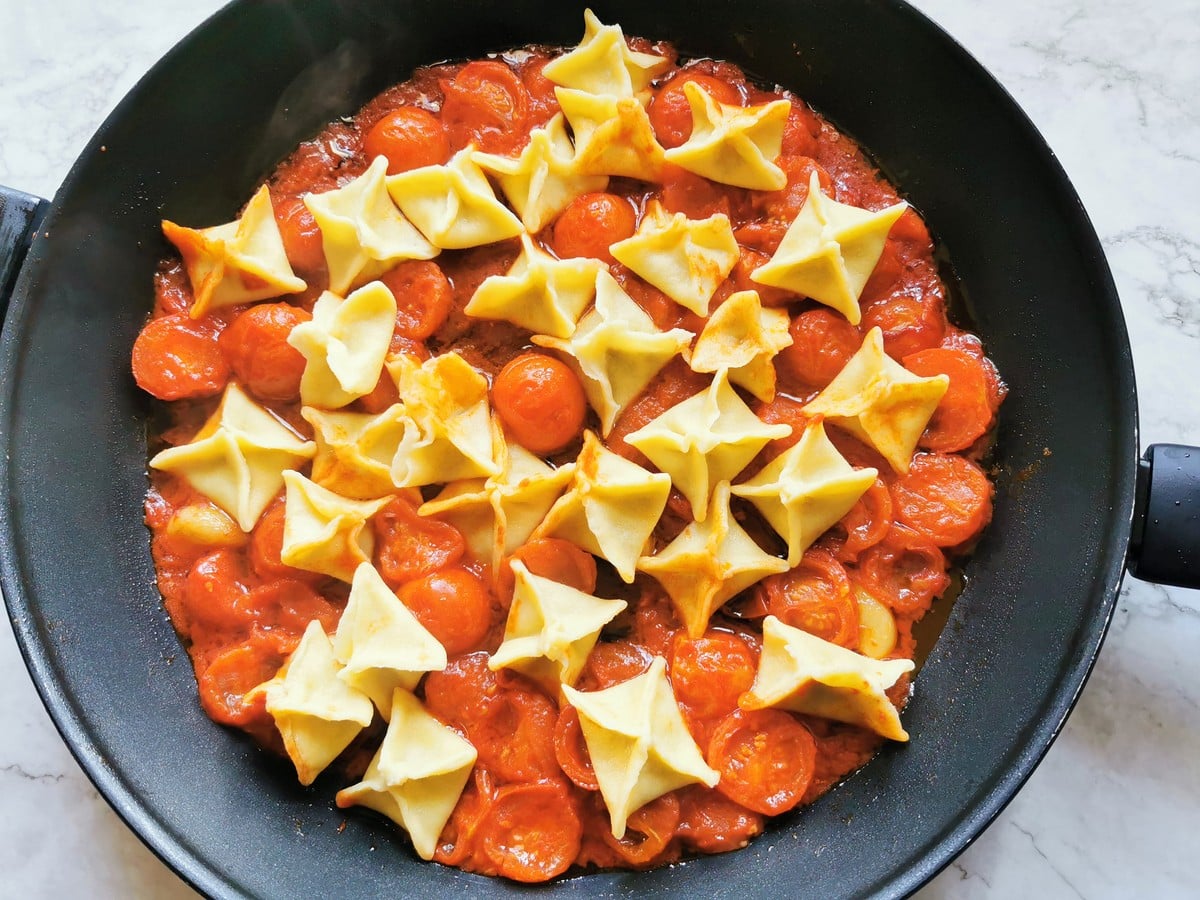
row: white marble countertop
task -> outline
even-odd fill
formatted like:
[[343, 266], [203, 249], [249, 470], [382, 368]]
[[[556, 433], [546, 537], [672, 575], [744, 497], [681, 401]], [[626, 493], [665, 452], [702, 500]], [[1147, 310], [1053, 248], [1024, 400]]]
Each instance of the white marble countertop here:
[[[1133, 345], [1144, 441], [1200, 444], [1200, 0], [917, 0], [917, 5], [940, 23], [992, 71], [1029, 113], [1068, 170], [1104, 244], [1121, 294]], [[1199, 896], [1196, 831], [1200, 817], [1200, 592], [1158, 587], [1127, 579], [1100, 662], [1064, 732], [1020, 795], [978, 841], [918, 896], [922, 898], [1098, 898]], [[96, 126], [151, 63], [220, 4], [217, 0], [46, 0], [40, 3], [0, 0], [0, 182], [50, 198]], [[0, 897], [97, 897], [166, 898], [194, 896], [114, 815], [74, 763], [38, 700], [8, 628], [0, 638]]]

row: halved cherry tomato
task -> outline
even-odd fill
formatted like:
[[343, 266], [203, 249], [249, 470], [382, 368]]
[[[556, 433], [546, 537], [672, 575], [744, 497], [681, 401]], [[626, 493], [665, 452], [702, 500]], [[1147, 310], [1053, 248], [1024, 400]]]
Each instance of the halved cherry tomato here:
[[564, 785], [553, 782], [510, 786], [500, 789], [479, 825], [478, 840], [480, 847], [501, 875], [516, 881], [531, 883], [547, 881], [567, 870], [578, 854], [582, 837], [582, 827], [573, 802]]
[[565, 705], [560, 709], [555, 728], [554, 743], [556, 761], [564, 773], [580, 788], [590, 791], [599, 791], [599, 786], [584, 737], [578, 714], [573, 706]]
[[327, 268], [321, 231], [311, 212], [300, 197], [286, 197], [273, 203], [274, 214], [288, 260], [294, 270], [301, 275], [312, 275]]
[[600, 259], [611, 264], [615, 263], [609, 249], [611, 245], [632, 236], [636, 227], [636, 216], [634, 208], [626, 198], [603, 192], [596, 192], [578, 196], [565, 208], [554, 223], [552, 245], [555, 252], [560, 258], [589, 257]]
[[[812, 172], [817, 172], [822, 191], [832, 196], [834, 189], [834, 182], [829, 172], [814, 159], [806, 156], [785, 156], [777, 162], [788, 178], [787, 185], [779, 191], [769, 192], [756, 192], [752, 195], [754, 208], [760, 210], [771, 220], [790, 225], [807, 202]], [[760, 248], [773, 253], [775, 246], [767, 246]]]
[[342, 610], [316, 591], [308, 583], [292, 579], [280, 579], [253, 589], [246, 598], [244, 606], [255, 611], [258, 626], [284, 637], [290, 637], [298, 641], [311, 621], [318, 620], [327, 632], [332, 632], [337, 626]]
[[709, 745], [708, 762], [722, 775], [716, 789], [738, 803], [762, 814], [776, 815], [794, 807], [800, 802], [814, 774], [817, 746], [809, 730], [789, 713], [778, 709], [745, 710], [739, 709], [726, 718], [714, 734]]
[[897, 521], [892, 525], [884, 541], [866, 550], [860, 557], [857, 573], [870, 593], [898, 613], [917, 616], [927, 611], [932, 601], [949, 586], [949, 578], [945, 571], [945, 557], [936, 545], [925, 536]]
[[728, 82], [702, 73], [684, 70], [678, 73], [658, 89], [649, 106], [648, 112], [651, 124], [661, 145], [668, 149], [682, 145], [691, 135], [693, 123], [690, 103], [684, 90], [684, 84], [694, 82], [718, 102], [728, 105], [742, 105], [742, 98], [737, 88]]
[[521, 80], [529, 95], [529, 122], [531, 129], [545, 125], [560, 109], [555, 91], [556, 85], [542, 74], [548, 60], [543, 57], [533, 57], [521, 68]]
[[404, 584], [399, 588], [398, 597], [413, 613], [420, 622], [445, 648], [448, 655], [456, 655], [477, 649], [486, 636], [491, 626], [491, 601], [487, 587], [479, 577], [467, 569], [456, 566], [443, 569]]
[[859, 633], [858, 606], [853, 596], [845, 569], [829, 552], [813, 548], [806, 552], [797, 566], [790, 571], [768, 577], [757, 588], [764, 593], [768, 611], [786, 624], [799, 628], [825, 640], [850, 648], [856, 647]]
[[885, 351], [894, 359], [900, 360], [909, 355], [938, 345], [943, 338], [946, 326], [944, 290], [935, 272], [931, 269], [921, 278], [906, 279], [899, 287], [880, 298], [863, 303], [861, 327], [864, 333], [875, 326], [882, 329]]
[[704, 219], [717, 214], [731, 215], [732, 210], [729, 193], [724, 187], [672, 164], [666, 164], [662, 176], [661, 201], [664, 208], [670, 213], [681, 212], [694, 219]]
[[437, 262], [421, 260], [409, 260], [401, 262], [378, 279], [389, 288], [395, 298], [397, 307], [396, 333], [411, 340], [424, 341], [433, 335], [446, 322], [453, 304], [453, 288]]
[[257, 610], [245, 602], [256, 580], [248, 570], [244, 558], [239, 552], [228, 549], [218, 549], [197, 559], [188, 573], [183, 594], [183, 607], [190, 630], [198, 626], [209, 631], [247, 633], [257, 617]]
[[462, 534], [457, 528], [434, 517], [419, 515], [414, 504], [404, 497], [397, 495], [377, 513], [372, 522], [376, 538], [376, 556], [378, 572], [393, 589], [412, 581], [457, 564], [465, 554], [466, 544]]
[[892, 488], [898, 518], [942, 547], [957, 546], [973, 538], [992, 517], [992, 486], [984, 473], [976, 464], [961, 456], [919, 453], [913, 459], [908, 473], [897, 479]]
[[792, 100], [784, 131], [782, 143], [782, 153], [786, 156], [801, 155], [811, 157], [815, 155], [818, 149], [817, 139], [821, 132], [821, 124], [819, 119], [802, 101]]
[[261, 704], [245, 703], [244, 695], [253, 688], [271, 679], [282, 666], [296, 644], [282, 636], [256, 630], [246, 640], [222, 652], [198, 676], [199, 699], [206, 713], [215, 721], [222, 724], [243, 727], [258, 715], [262, 714]]
[[966, 449], [987, 431], [993, 420], [988, 380], [983, 360], [965, 351], [938, 347], [917, 352], [904, 357], [904, 366], [913, 373], [925, 377], [945, 374], [950, 378], [949, 386], [928, 424], [919, 444], [926, 449], [942, 452], [952, 452]]
[[601, 837], [629, 866], [644, 867], [661, 864], [660, 858], [670, 845], [680, 820], [680, 803], [676, 792], [669, 792], [643, 805], [628, 816], [625, 835], [620, 839], [614, 838], [609, 827], [601, 830]]
[[500, 371], [493, 382], [492, 395], [495, 411], [513, 438], [527, 449], [536, 454], [548, 454], [561, 449], [579, 436], [582, 430], [587, 410], [587, 403], [579, 378], [564, 362], [542, 353], [528, 352], [513, 359]]
[[751, 839], [763, 831], [764, 821], [762, 814], [751, 810], [715, 790], [698, 785], [691, 785], [678, 791], [681, 816], [676, 832], [685, 844], [694, 849], [706, 853], [727, 852], [745, 847]]
[[483, 767], [476, 765], [463, 793], [444, 827], [433, 859], [443, 865], [461, 867], [471, 859], [476, 849], [476, 837], [479, 827], [496, 796], [497, 788], [491, 775]]
[[625, 640], [597, 643], [588, 658], [578, 680], [577, 688], [584, 691], [596, 691], [624, 682], [645, 672], [653, 661], [653, 654], [641, 645]]
[[442, 164], [450, 157], [450, 145], [441, 121], [429, 112], [418, 107], [402, 106], [387, 113], [374, 124], [364, 139], [363, 149], [368, 161], [382, 155], [388, 159], [387, 174], [394, 175], [417, 168]]
[[[634, 625], [632, 639], [639, 645], [653, 655], [667, 656], [676, 638], [684, 629], [671, 600], [656, 582], [651, 581], [642, 585], [640, 597], [634, 608]], [[690, 504], [688, 510], [688, 517], [690, 522]]]
[[504, 562], [501, 575], [502, 593], [507, 594], [512, 590], [511, 561], [520, 561], [530, 573], [574, 588], [589, 594], [595, 592], [597, 573], [595, 557], [568, 541], [558, 538], [541, 538], [528, 542], [520, 547]]
[[722, 717], [736, 709], [738, 699], [753, 683], [758, 657], [740, 636], [730, 632], [710, 629], [699, 638], [690, 639], [684, 635], [677, 637], [672, 648], [670, 660], [670, 678], [678, 702], [697, 718], [708, 719]]
[[480, 651], [451, 658], [444, 670], [430, 673], [423, 684], [427, 710], [444, 722], [463, 726], [469, 730], [483, 717], [501, 690], [498, 674], [488, 667], [489, 653]]
[[282, 493], [272, 503], [262, 515], [251, 534], [248, 557], [252, 569], [260, 579], [267, 580], [282, 578], [301, 580], [314, 583], [323, 579], [323, 575], [295, 568], [282, 562], [281, 556], [286, 510]]
[[138, 386], [160, 400], [194, 399], [211, 396], [223, 390], [230, 376], [230, 368], [218, 346], [219, 329], [212, 320], [193, 320], [186, 315], [173, 314], [150, 320], [138, 335], [132, 350], [132, 371]]
[[839, 525], [845, 531], [846, 537], [837, 554], [840, 561], [846, 563], [855, 561], [861, 552], [883, 540], [892, 524], [893, 516], [893, 506], [891, 494], [882, 478], [878, 478], [840, 521]]
[[503, 780], [509, 782], [528, 782], [557, 778], [560, 770], [556, 754], [555, 736], [558, 711], [553, 701], [535, 691], [512, 688], [499, 690], [484, 712], [468, 728], [470, 738], [478, 752], [481, 763]]
[[804, 387], [821, 389], [827, 386], [842, 369], [862, 344], [862, 336], [842, 315], [826, 309], [816, 309], [801, 313], [792, 318], [789, 327], [792, 344], [782, 349], [777, 356], [777, 368], [785, 380], [797, 382]]
[[306, 364], [304, 356], [287, 342], [288, 336], [296, 325], [311, 320], [311, 315], [303, 309], [283, 302], [257, 304], [240, 313], [220, 335], [218, 343], [238, 381], [258, 398], [266, 400], [293, 401], [299, 399], [299, 386]]
[[527, 141], [528, 131], [529, 99], [528, 91], [511, 68], [498, 60], [478, 60], [467, 63], [453, 79], [440, 82], [443, 92], [442, 119], [452, 150], [456, 151], [472, 143], [481, 151], [504, 154], [514, 151]]

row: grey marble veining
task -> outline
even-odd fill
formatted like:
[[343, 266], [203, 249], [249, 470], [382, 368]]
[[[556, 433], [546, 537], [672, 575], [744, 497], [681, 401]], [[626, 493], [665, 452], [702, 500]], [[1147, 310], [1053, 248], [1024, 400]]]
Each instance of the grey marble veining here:
[[[1144, 441], [1200, 442], [1200, 0], [920, 0], [916, 4], [959, 40], [999, 78], [1038, 125], [1070, 175], [1102, 239], [1122, 297], [1136, 363]], [[1200, 792], [1200, 592], [1158, 587], [1128, 579], [1099, 664], [1064, 732], [1030, 782], [979, 841], [921, 893], [922, 899], [1200, 897], [1195, 865]], [[220, 5], [212, 0], [125, 0], [114, 4], [61, 0], [30, 4], [0, 0], [0, 182], [50, 197], [96, 126], [145, 70], [182, 35]], [[193, 895], [122, 824], [81, 774], [44, 713], [7, 629], [0, 631], [0, 897], [185, 897]]]

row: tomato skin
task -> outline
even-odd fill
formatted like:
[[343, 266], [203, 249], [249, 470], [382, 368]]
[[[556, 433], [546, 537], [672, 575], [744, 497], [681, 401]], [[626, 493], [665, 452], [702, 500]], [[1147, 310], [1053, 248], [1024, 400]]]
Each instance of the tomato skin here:
[[856, 576], [871, 594], [899, 614], [918, 617], [928, 610], [934, 598], [946, 590], [950, 583], [944, 556], [937, 546], [925, 536], [900, 522], [895, 522], [884, 540], [867, 550], [860, 556]]
[[601, 837], [618, 855], [624, 864], [636, 868], [646, 868], [659, 865], [667, 861], [661, 858], [670, 846], [680, 820], [680, 802], [676, 792], [672, 791], [662, 795], [632, 812], [627, 818], [625, 835], [620, 839], [614, 838], [609, 827], [601, 830]]
[[200, 703], [207, 714], [217, 723], [246, 728], [254, 719], [266, 716], [264, 700], [246, 704], [244, 696], [247, 692], [273, 677], [295, 647], [295, 642], [283, 636], [255, 630], [246, 640], [222, 651], [199, 674], [197, 679]]
[[739, 635], [729, 632], [710, 629], [699, 638], [690, 639], [683, 635], [677, 637], [671, 649], [670, 676], [677, 700], [694, 718], [705, 719], [721, 718], [736, 709], [739, 696], [751, 687], [757, 663], [757, 655]]
[[581, 691], [597, 691], [623, 682], [642, 674], [649, 669], [654, 657], [651, 652], [639, 644], [624, 640], [598, 643], [589, 655], [576, 686]]
[[599, 791], [599, 786], [586, 744], [577, 711], [573, 706], [565, 705], [560, 709], [555, 728], [554, 740], [555, 756], [560, 767], [572, 782], [582, 789], [589, 791]]
[[694, 219], [704, 219], [717, 214], [731, 215], [730, 189], [672, 164], [667, 164], [664, 168], [662, 178], [661, 201], [664, 208], [670, 213], [681, 212]]
[[953, 547], [971, 540], [991, 518], [992, 485], [979, 467], [968, 459], [955, 455], [920, 453], [914, 457], [908, 473], [897, 479], [891, 486], [898, 519], [923, 534], [940, 547]]
[[574, 588], [588, 594], [593, 593], [596, 588], [597, 570], [595, 557], [568, 541], [558, 538], [542, 538], [526, 542], [502, 563], [500, 575], [500, 594], [511, 597], [513, 586], [512, 561], [519, 561], [533, 574]]
[[737, 803], [759, 813], [774, 815], [784, 812], [800, 803], [813, 777], [816, 760], [816, 743], [808, 729], [790, 714], [777, 709], [749, 710], [739, 709], [724, 720], [712, 737], [707, 755], [709, 763], [722, 774], [716, 789]]
[[138, 335], [132, 350], [132, 370], [138, 386], [158, 399], [169, 401], [210, 397], [223, 390], [230, 376], [230, 368], [218, 346], [219, 326], [212, 320], [194, 320], [183, 314], [173, 314], [150, 320]]
[[863, 303], [861, 328], [865, 332], [877, 326], [882, 330], [885, 351], [894, 359], [901, 360], [907, 356], [939, 345], [943, 338], [947, 327], [944, 292], [935, 272], [929, 270], [922, 278], [902, 284], [881, 298]]
[[449, 140], [451, 150], [458, 151], [470, 143], [483, 152], [507, 154], [516, 150], [528, 140], [529, 95], [527, 89], [511, 68], [498, 60], [475, 60], [463, 67], [453, 79], [440, 82], [444, 97], [442, 108], [442, 122]]
[[388, 112], [375, 123], [365, 137], [363, 148], [369, 161], [383, 155], [388, 161], [387, 175], [394, 175], [417, 168], [445, 163], [450, 157], [449, 141], [441, 120], [420, 107], [404, 106]]
[[986, 433], [994, 418], [988, 374], [984, 360], [964, 350], [939, 347], [917, 352], [904, 358], [904, 366], [915, 374], [926, 377], [944, 374], [950, 378], [949, 385], [920, 440], [920, 445], [925, 449], [942, 452], [953, 452], [966, 449]]
[[470, 731], [484, 715], [500, 691], [500, 673], [493, 672], [488, 666], [489, 654], [479, 651], [450, 658], [444, 670], [429, 673], [424, 684], [425, 699], [428, 711], [446, 723], [458, 725]]
[[253, 394], [262, 400], [298, 401], [300, 381], [307, 362], [302, 354], [286, 341], [295, 325], [311, 320], [311, 315], [303, 309], [286, 303], [261, 303], [250, 307], [238, 315], [219, 337], [218, 344], [238, 381]]
[[837, 552], [838, 560], [844, 563], [853, 563], [863, 551], [879, 543], [887, 534], [893, 520], [893, 505], [890, 491], [883, 479], [878, 478], [840, 521], [839, 526], [847, 534]]
[[832, 381], [861, 346], [862, 338], [857, 329], [838, 313], [824, 309], [812, 309], [794, 316], [788, 327], [793, 344], [782, 349], [777, 356], [777, 366], [786, 383], [822, 390]]
[[274, 216], [278, 225], [286, 256], [294, 271], [303, 276], [316, 274], [325, 271], [326, 263], [321, 232], [311, 212], [300, 197], [287, 197], [273, 203]]
[[541, 353], [530, 352], [521, 355], [510, 361], [495, 378], [492, 388], [494, 409], [510, 434], [525, 448], [536, 454], [546, 455], [561, 449], [580, 436], [587, 410], [586, 398], [578, 377], [568, 366], [557, 359]]
[[398, 591], [399, 598], [414, 614], [418, 620], [445, 648], [448, 655], [455, 655], [477, 649], [486, 636], [491, 626], [491, 602], [487, 587], [477, 575], [462, 567], [449, 567], [406, 583]]
[[409, 260], [402, 262], [381, 276], [379, 280], [391, 291], [396, 301], [397, 309], [396, 334], [408, 339], [423, 341], [433, 336], [449, 317], [453, 304], [453, 288], [439, 265], [434, 261]]
[[257, 618], [257, 609], [246, 601], [256, 581], [248, 570], [241, 554], [229, 549], [219, 549], [204, 555], [195, 561], [187, 576], [184, 589], [182, 609], [187, 619], [189, 633], [196, 630], [241, 635], [246, 635]]
[[702, 88], [716, 101], [728, 105], [742, 105], [742, 97], [738, 89], [728, 82], [699, 72], [682, 71], [660, 87], [651, 101], [648, 111], [651, 124], [661, 145], [668, 149], [682, 145], [691, 136], [693, 119], [690, 105], [683, 86], [692, 81]]
[[857, 648], [859, 633], [858, 605], [852, 594], [847, 573], [840, 563], [827, 551], [811, 548], [806, 552], [798, 565], [787, 572], [771, 576], [760, 583], [758, 589], [765, 597], [767, 611], [785, 623], [808, 632], [824, 640], [852, 649]]
[[566, 871], [579, 853], [582, 836], [582, 826], [574, 804], [564, 786], [553, 782], [509, 786], [499, 790], [479, 825], [478, 843], [498, 873], [515, 881], [533, 883], [547, 881]]
[[508, 782], [527, 782], [551, 780], [562, 777], [556, 754], [555, 733], [559, 712], [554, 702], [545, 696], [532, 690], [514, 688], [498, 691], [483, 713], [468, 728], [469, 737], [478, 750], [480, 762], [502, 780]]
[[324, 579], [324, 575], [294, 568], [282, 562], [281, 557], [284, 524], [286, 511], [282, 493], [263, 513], [251, 534], [248, 556], [249, 564], [257, 577], [265, 581], [283, 578], [315, 583]]
[[636, 214], [629, 200], [609, 193], [593, 192], [576, 198], [565, 208], [553, 225], [552, 246], [559, 258], [588, 257], [598, 258], [610, 264], [616, 264], [610, 252], [611, 245], [632, 236], [636, 228]]
[[764, 831], [764, 816], [747, 808], [716, 791], [699, 785], [690, 785], [676, 792], [680, 798], [680, 821], [677, 827], [677, 834], [684, 844], [693, 849], [705, 853], [727, 852], [746, 846], [751, 839]]
[[396, 496], [373, 517], [372, 524], [376, 537], [376, 563], [378, 571], [388, 585], [395, 589], [406, 583], [458, 564], [466, 553], [466, 542], [460, 531], [452, 525], [435, 518], [419, 514], [415, 505], [403, 496]]

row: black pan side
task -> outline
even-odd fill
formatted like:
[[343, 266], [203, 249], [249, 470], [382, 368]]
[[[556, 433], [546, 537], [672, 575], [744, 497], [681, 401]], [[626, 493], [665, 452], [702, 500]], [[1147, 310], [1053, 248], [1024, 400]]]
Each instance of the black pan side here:
[[[347, 113], [416, 64], [529, 42], [573, 43], [581, 32], [581, 5], [532, 2], [435, 2], [242, 0], [213, 17], [155, 67], [105, 123], [64, 184], [24, 267], [0, 345], [0, 573], [15, 629], [44, 701], [81, 764], [121, 815], [188, 881], [212, 896], [422, 895], [450, 891], [510, 893], [518, 888], [414, 861], [402, 838], [355, 815], [341, 834], [330, 782], [302, 792], [275, 762], [201, 715], [189, 666], [159, 606], [141, 515], [146, 407], [128, 376], [128, 350], [150, 306], [153, 264], [167, 249], [157, 230], [160, 216], [198, 225], [227, 221], [279, 157], [337, 113]], [[921, 676], [905, 719], [914, 741], [890, 750], [815, 807], [786, 819], [746, 850], [645, 874], [601, 874], [560, 883], [552, 893], [735, 896], [900, 895], [918, 887], [975, 837], [1022, 783], [1054, 738], [1090, 670], [1113, 607], [1129, 536], [1137, 439], [1132, 366], [1119, 304], [1095, 234], [1056, 160], [1004, 91], [952, 41], [908, 6], [888, 0], [825, 0], [695, 3], [594, 3], [598, 15], [635, 33], [674, 39], [685, 52], [732, 59], [758, 75], [793, 88], [871, 149], [946, 244], [968, 294], [975, 323], [1012, 388], [1001, 421], [996, 519], [967, 568], [967, 586]]]

